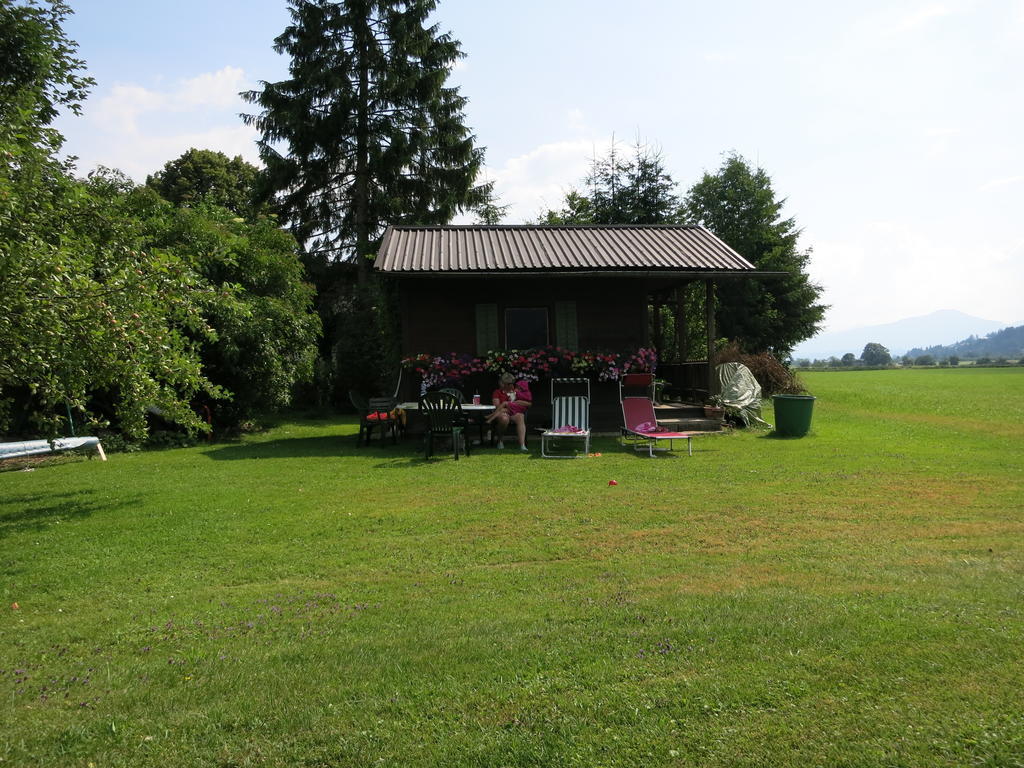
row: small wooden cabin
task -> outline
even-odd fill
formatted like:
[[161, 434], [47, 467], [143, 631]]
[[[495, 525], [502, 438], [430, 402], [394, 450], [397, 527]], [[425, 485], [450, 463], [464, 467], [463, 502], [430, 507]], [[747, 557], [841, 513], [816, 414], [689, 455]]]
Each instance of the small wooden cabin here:
[[764, 274], [717, 237], [700, 226], [555, 226], [517, 225], [495, 226], [391, 227], [385, 233], [374, 268], [395, 282], [399, 300], [402, 347], [404, 356], [457, 352], [478, 355], [497, 349], [524, 349], [552, 345], [574, 350], [628, 350], [653, 346], [662, 351], [676, 341], [659, 338], [658, 308], [670, 303], [676, 287], [702, 280], [706, 294], [707, 345], [702, 350], [680, 350], [673, 371], [662, 365], [657, 373], [685, 389], [713, 391], [712, 373], [707, 361], [714, 339], [713, 286], [716, 281]]

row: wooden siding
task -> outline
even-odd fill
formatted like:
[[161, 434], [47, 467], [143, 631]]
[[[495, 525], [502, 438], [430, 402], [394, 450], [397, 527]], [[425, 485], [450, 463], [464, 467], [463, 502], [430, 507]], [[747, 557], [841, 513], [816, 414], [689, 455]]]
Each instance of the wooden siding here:
[[497, 336], [499, 343], [505, 339], [504, 319], [506, 307], [544, 307], [548, 309], [550, 344], [563, 337], [567, 329], [558, 327], [559, 304], [564, 315], [564, 303], [576, 302], [576, 336], [579, 349], [605, 349], [623, 351], [648, 344], [646, 317], [646, 284], [640, 279], [577, 276], [564, 278], [504, 278], [482, 277], [450, 278], [404, 278], [399, 281], [403, 354], [454, 352], [476, 353], [478, 341], [477, 318], [479, 304], [496, 304], [498, 323]]

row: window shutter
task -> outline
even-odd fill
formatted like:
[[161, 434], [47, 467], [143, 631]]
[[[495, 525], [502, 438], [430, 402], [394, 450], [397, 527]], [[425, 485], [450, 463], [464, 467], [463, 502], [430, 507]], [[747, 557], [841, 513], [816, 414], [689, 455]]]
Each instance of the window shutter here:
[[559, 301], [555, 303], [556, 335], [556, 345], [574, 351], [579, 350], [576, 302], [572, 301]]
[[476, 304], [475, 308], [476, 320], [476, 355], [482, 355], [491, 350], [499, 349], [498, 318], [498, 309], [497, 304]]

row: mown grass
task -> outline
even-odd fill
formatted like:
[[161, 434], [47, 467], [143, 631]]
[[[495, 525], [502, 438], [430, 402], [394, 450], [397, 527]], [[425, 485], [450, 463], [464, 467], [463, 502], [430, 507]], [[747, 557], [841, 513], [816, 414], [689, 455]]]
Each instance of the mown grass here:
[[134, 766], [300, 766], [1005, 765], [1024, 765], [1024, 369], [802, 373], [818, 398], [812, 435], [795, 441], [753, 432], [700, 439], [692, 456], [644, 459], [601, 439], [601, 458], [563, 462], [487, 450], [464, 460], [422, 461], [413, 446], [357, 448], [348, 418], [288, 422], [242, 442], [73, 462], [0, 475], [0, 562], [4, 605], [0, 619], [0, 757], [5, 765]]

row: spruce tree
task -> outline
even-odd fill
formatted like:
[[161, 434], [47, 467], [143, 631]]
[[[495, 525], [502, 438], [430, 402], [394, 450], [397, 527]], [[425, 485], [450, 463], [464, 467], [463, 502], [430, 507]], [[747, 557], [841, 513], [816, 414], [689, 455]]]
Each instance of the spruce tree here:
[[464, 121], [465, 98], [446, 82], [454, 64], [462, 55], [458, 41], [426, 22], [437, 0], [290, 0], [291, 23], [275, 41], [275, 51], [292, 57], [288, 78], [244, 95], [263, 112], [244, 118], [263, 133], [258, 147], [266, 167], [263, 190], [307, 250], [307, 265], [323, 289], [330, 281], [327, 274], [332, 263], [355, 261], [362, 276], [387, 224], [443, 224], [472, 203], [482, 155]]
[[562, 209], [542, 211], [537, 223], [552, 225], [647, 225], [680, 223], [680, 201], [676, 193], [677, 185], [666, 169], [661, 151], [639, 141], [633, 145], [633, 157], [625, 157], [614, 140], [605, 156], [592, 158], [587, 175], [583, 181], [586, 192], [573, 189], [566, 193]]

